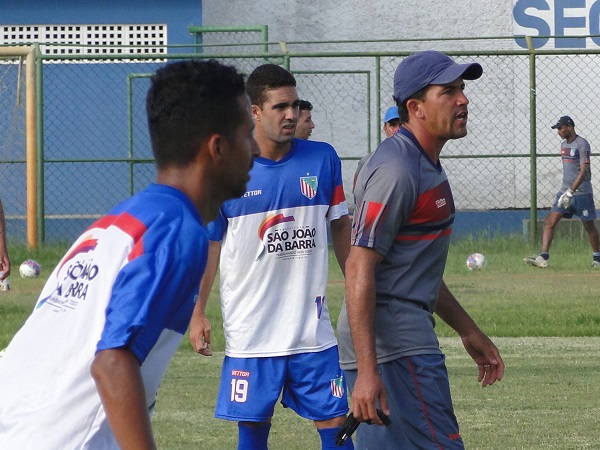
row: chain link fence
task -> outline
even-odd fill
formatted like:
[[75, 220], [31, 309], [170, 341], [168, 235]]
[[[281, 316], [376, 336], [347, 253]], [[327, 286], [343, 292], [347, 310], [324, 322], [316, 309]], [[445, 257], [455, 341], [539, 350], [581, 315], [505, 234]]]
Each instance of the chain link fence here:
[[[599, 75], [598, 54], [590, 50], [579, 53], [539, 52], [534, 56], [522, 50], [465, 50], [465, 42], [419, 43], [409, 42], [395, 52], [378, 51], [364, 43], [364, 50], [346, 51], [336, 44], [326, 45], [326, 51], [313, 51], [301, 42], [266, 46], [272, 51], [256, 51], [257, 43], [249, 53], [238, 47], [236, 53], [213, 46], [194, 53], [177, 54], [178, 49], [169, 49], [168, 54], [145, 57], [82, 57], [38, 56], [40, 133], [38, 137], [42, 159], [39, 184], [43, 222], [41, 238], [48, 241], [71, 240], [108, 209], [154, 180], [155, 173], [147, 132], [145, 113], [145, 97], [151, 74], [169, 60], [216, 57], [247, 74], [264, 62], [283, 64], [297, 76], [299, 96], [314, 104], [313, 117], [316, 126], [311, 138], [332, 143], [342, 159], [346, 196], [351, 204], [351, 183], [358, 159], [375, 150], [382, 137], [382, 112], [392, 105], [393, 74], [398, 64], [409, 52], [431, 48], [443, 50], [459, 62], [478, 61], [484, 68], [484, 76], [478, 80], [467, 82], [465, 93], [469, 99], [469, 133], [465, 138], [447, 143], [442, 153], [442, 162], [454, 191], [456, 207], [460, 212], [481, 213], [466, 231], [471, 233], [496, 228], [509, 232], [521, 232], [523, 219], [530, 217], [530, 211], [549, 207], [561, 183], [562, 169], [559, 154], [560, 139], [551, 127], [560, 116], [567, 114], [574, 118], [577, 132], [589, 140], [593, 151], [592, 172], [595, 168], [600, 129], [596, 125], [597, 80]], [[0, 67], [0, 192], [8, 219], [9, 235], [17, 241], [25, 237], [25, 182], [23, 110], [18, 83], [19, 60], [2, 58]], [[492, 211], [512, 212], [513, 227], [507, 227], [507, 221], [486, 213]], [[595, 191], [600, 192], [599, 178], [592, 176]], [[531, 155], [532, 147], [537, 153], [535, 159]]]
[[17, 57], [0, 58], [0, 193], [6, 218], [8, 230], [12, 238], [22, 241], [26, 241], [26, 229], [22, 226], [10, 226], [11, 223], [24, 223], [26, 216], [26, 165], [25, 161], [26, 141], [26, 134], [25, 75], [23, 58]]

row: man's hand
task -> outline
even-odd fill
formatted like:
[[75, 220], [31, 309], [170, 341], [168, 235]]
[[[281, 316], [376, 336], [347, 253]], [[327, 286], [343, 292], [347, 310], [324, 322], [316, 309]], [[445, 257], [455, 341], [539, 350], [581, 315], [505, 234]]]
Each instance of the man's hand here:
[[493, 385], [496, 381], [500, 381], [503, 377], [504, 373], [504, 364], [497, 348], [487, 336], [478, 330], [462, 337], [462, 341], [466, 350], [476, 363], [478, 367], [478, 382], [482, 382], [482, 387]]
[[360, 422], [369, 422], [380, 426], [385, 424], [380, 418], [376, 405], [378, 401], [380, 408], [387, 417], [390, 413], [387, 402], [387, 397], [385, 388], [382, 380], [377, 372], [369, 374], [361, 374], [359, 369], [359, 374], [355, 383], [351, 398], [352, 399], [351, 406], [353, 417]]
[[210, 348], [211, 334], [211, 323], [205, 315], [197, 314], [195, 311], [190, 322], [190, 331], [189, 336], [190, 342], [195, 351], [200, 354], [206, 356], [212, 356], [212, 352]]
[[560, 196], [557, 205], [559, 208], [566, 209], [570, 207], [573, 200], [573, 191], [569, 188]]

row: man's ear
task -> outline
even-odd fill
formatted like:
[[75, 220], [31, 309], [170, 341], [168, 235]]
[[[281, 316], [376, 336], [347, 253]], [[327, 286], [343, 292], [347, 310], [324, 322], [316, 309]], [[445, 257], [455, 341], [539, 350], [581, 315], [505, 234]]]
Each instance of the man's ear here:
[[207, 144], [208, 153], [213, 161], [219, 161], [223, 156], [223, 151], [224, 139], [222, 135], [218, 134], [213, 134], [208, 137], [206, 146]]
[[416, 99], [409, 99], [406, 104], [406, 108], [409, 113], [417, 117], [417, 118], [421, 118], [423, 117], [423, 113], [420, 107], [420, 106], [422, 102], [420, 100]]
[[260, 109], [258, 105], [252, 104], [251, 107], [252, 116], [254, 120], [260, 119], [259, 118]]

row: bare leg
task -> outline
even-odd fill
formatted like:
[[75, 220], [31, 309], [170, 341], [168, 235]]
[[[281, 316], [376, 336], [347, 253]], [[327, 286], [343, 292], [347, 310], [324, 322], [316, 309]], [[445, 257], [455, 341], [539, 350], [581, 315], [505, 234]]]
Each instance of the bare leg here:
[[600, 241], [598, 233], [593, 220], [591, 221], [586, 221], [582, 222], [585, 229], [588, 234], [589, 239], [593, 252], [600, 252]]

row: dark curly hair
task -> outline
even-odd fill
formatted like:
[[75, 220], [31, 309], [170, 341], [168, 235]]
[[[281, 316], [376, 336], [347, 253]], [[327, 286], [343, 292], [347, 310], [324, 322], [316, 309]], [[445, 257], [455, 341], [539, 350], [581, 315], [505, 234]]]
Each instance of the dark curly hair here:
[[239, 97], [245, 93], [244, 77], [233, 67], [222, 64], [215, 60], [188, 60], [171, 63], [159, 69], [151, 79], [151, 86], [147, 94], [146, 105], [149, 131], [154, 157], [159, 168], [171, 165], [184, 166], [190, 163], [195, 157], [203, 140], [214, 133], [230, 136], [243, 120], [244, 111], [240, 108]]

